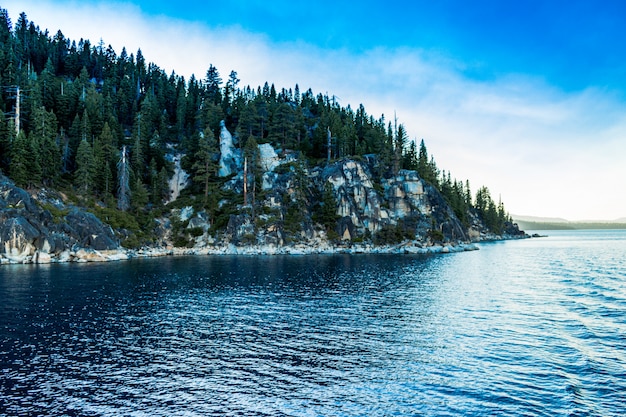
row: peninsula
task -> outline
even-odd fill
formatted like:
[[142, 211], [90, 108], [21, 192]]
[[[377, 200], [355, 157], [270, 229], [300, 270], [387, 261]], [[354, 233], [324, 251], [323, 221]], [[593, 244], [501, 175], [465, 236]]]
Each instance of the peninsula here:
[[0, 107], [6, 117], [0, 119], [0, 257], [2, 263], [121, 260], [132, 256], [180, 253], [312, 253], [339, 251], [444, 252], [474, 248], [470, 243], [487, 239], [527, 237], [514, 223], [501, 202], [495, 203], [485, 185], [472, 192], [468, 181], [453, 179], [450, 172], [439, 168], [423, 142], [408, 138], [403, 123], [369, 115], [363, 107], [340, 106], [333, 97], [294, 87], [279, 89], [267, 82], [262, 86], [241, 86], [236, 71], [231, 71], [225, 83], [216, 67], [209, 65], [204, 79], [167, 74], [154, 63], [148, 63], [142, 53], [115, 52], [111, 46], [67, 39], [60, 30], [52, 37], [21, 14], [13, 28], [6, 10], [0, 10], [0, 61], [3, 91]]

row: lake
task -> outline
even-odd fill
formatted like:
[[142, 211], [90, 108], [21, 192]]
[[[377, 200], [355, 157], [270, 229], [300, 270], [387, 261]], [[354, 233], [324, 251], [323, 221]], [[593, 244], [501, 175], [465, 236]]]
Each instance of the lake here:
[[549, 231], [550, 237], [480, 244], [480, 251], [435, 255], [194, 256], [135, 260], [98, 264], [6, 265], [0, 268], [0, 415], [135, 416], [192, 416], [227, 415], [290, 416], [463, 415], [612, 416], [625, 415], [626, 371], [626, 231]]

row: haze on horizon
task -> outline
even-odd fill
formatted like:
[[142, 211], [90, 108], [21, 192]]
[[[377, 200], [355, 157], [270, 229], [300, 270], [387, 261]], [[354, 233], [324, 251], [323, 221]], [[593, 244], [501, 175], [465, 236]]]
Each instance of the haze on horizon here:
[[224, 80], [235, 69], [243, 85], [257, 86], [267, 82], [286, 88], [298, 87], [335, 96], [342, 106], [364, 104], [369, 114], [392, 120], [395, 113], [413, 140], [423, 139], [438, 165], [460, 180], [469, 179], [473, 191], [485, 184], [512, 214], [580, 220], [612, 220], [626, 217], [626, 30], [626, 3], [619, 1], [517, 2], [481, 1], [469, 3], [456, 0], [399, 2], [396, 8], [384, 8], [370, 0], [355, 3], [323, 1], [314, 5], [286, 1], [176, 2], [137, 0], [125, 2], [79, 2], [71, 0], [9, 0], [2, 3], [14, 23], [22, 11], [41, 29], [47, 29], [52, 37], [59, 29], [71, 40], [89, 39], [93, 45], [112, 45], [118, 55], [125, 46], [129, 54], [141, 49], [145, 58], [167, 71], [203, 79], [210, 64], [217, 67]]

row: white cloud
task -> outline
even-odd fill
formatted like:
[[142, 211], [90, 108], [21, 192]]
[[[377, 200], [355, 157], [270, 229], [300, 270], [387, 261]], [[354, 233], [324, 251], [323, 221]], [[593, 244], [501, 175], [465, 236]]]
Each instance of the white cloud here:
[[361, 102], [377, 119], [383, 112], [389, 121], [395, 111], [412, 138], [423, 138], [441, 168], [449, 169], [459, 179], [469, 179], [474, 189], [481, 185], [487, 185], [495, 197], [501, 195], [506, 207], [513, 213], [582, 219], [589, 218], [611, 219], [626, 216], [626, 105], [608, 92], [592, 88], [577, 93], [566, 93], [547, 85], [543, 80], [512, 73], [494, 80], [476, 81], [463, 76], [464, 64], [443, 55], [417, 49], [375, 49], [356, 55], [344, 50], [324, 50], [301, 42], [275, 43], [267, 35], [248, 33], [237, 27], [215, 28], [162, 16], [145, 16], [137, 7], [123, 3], [95, 3], [27, 1], [4, 1], [14, 23], [20, 11], [25, 10], [30, 20], [54, 34], [58, 28], [70, 39], [89, 38], [95, 45], [101, 38], [119, 53], [125, 45], [129, 54], [141, 48], [145, 58], [169, 72], [203, 78], [209, 65], [214, 64], [225, 79], [232, 68], [236, 70], [243, 85], [257, 86], [267, 81], [280, 88], [293, 86], [338, 96], [341, 104], [356, 108]]

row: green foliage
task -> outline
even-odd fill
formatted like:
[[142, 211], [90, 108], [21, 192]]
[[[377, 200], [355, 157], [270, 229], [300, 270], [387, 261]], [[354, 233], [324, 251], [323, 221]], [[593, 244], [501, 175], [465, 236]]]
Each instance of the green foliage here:
[[340, 217], [337, 213], [337, 202], [330, 182], [326, 182], [325, 184], [320, 203], [314, 206], [313, 211], [313, 220], [324, 226], [327, 231], [334, 231]]
[[409, 218], [407, 219], [402, 219], [395, 225], [391, 225], [387, 224], [382, 226], [380, 230], [375, 234], [373, 240], [376, 245], [388, 245], [397, 244], [406, 241], [415, 239], [416, 222], [416, 218]]
[[284, 216], [284, 229], [288, 235], [292, 236], [296, 234], [303, 229], [302, 227], [305, 220], [303, 211], [301, 207], [296, 204], [289, 204]]
[[417, 170], [419, 176], [427, 182], [437, 187], [439, 187], [438, 179], [439, 175], [439, 171], [433, 158], [429, 159], [428, 152], [425, 144], [423, 138], [420, 143], [419, 152], [417, 158], [416, 165], [415, 169]]
[[179, 248], [188, 247], [192, 247], [193, 243], [187, 236], [183, 235], [178, 235], [174, 238], [173, 243], [174, 247], [181, 247]]
[[[103, 207], [96, 205], [91, 210], [96, 216], [109, 225], [122, 237], [122, 246], [131, 249], [137, 248], [145, 244], [152, 242], [154, 238], [152, 227], [149, 226], [153, 221], [152, 217], [148, 216], [143, 218], [139, 218], [135, 215], [129, 212], [122, 211], [109, 207]], [[142, 219], [143, 222], [137, 221]]]
[[149, 196], [148, 191], [146, 187], [138, 177], [134, 184], [132, 192], [131, 201], [131, 207], [134, 212], [137, 213], [145, 208], [149, 200]]
[[217, 172], [218, 166], [215, 156], [218, 151], [217, 142], [211, 128], [206, 128], [201, 136], [199, 134], [197, 150], [194, 155], [195, 161], [192, 166], [192, 177], [193, 181], [202, 185], [205, 203], [207, 202], [209, 193], [211, 178], [215, 176]]
[[389, 225], [383, 225], [381, 228], [374, 236], [373, 242], [377, 245], [388, 245], [397, 244], [405, 240], [402, 232], [401, 227]]
[[499, 235], [504, 232], [505, 224], [508, 222], [512, 222], [512, 220], [504, 208], [504, 207], [501, 201], [497, 206], [494, 202], [487, 187], [481, 187], [476, 194], [476, 202], [475, 207], [476, 211], [483, 221], [488, 230]]
[[193, 238], [201, 236], [204, 234], [204, 230], [200, 227], [193, 227], [195, 228], [190, 228], [189, 227], [188, 232]]
[[89, 194], [93, 186], [96, 169], [95, 161], [92, 147], [87, 140], [82, 140], [78, 148], [76, 159], [77, 170], [76, 168], [74, 183], [79, 193], [85, 195]]
[[[248, 163], [246, 206], [250, 206], [254, 218], [261, 195], [258, 144], [270, 143], [285, 155], [291, 151], [299, 152], [299, 162], [277, 167], [277, 173], [293, 175], [296, 193], [286, 207], [287, 222], [295, 225], [302, 221], [289, 206], [309, 207], [313, 201], [313, 219], [331, 232], [337, 224], [337, 203], [328, 187], [314, 196], [307, 181], [306, 164], [346, 157], [357, 159], [370, 154], [379, 155], [372, 172], [378, 192], [382, 191], [378, 182], [403, 168], [416, 170], [421, 178], [438, 189], [463, 223], [468, 225], [471, 212], [478, 213], [493, 232], [501, 232], [508, 217], [501, 203], [495, 204], [483, 189], [473, 205], [469, 185], [450, 178], [450, 174], [441, 173], [422, 140], [418, 146], [409, 138], [404, 125], [369, 115], [362, 104], [355, 110], [340, 105], [333, 96], [304, 91], [280, 88], [266, 82], [263, 86], [240, 88], [237, 73], [233, 70], [224, 84], [217, 68], [211, 64], [202, 80], [167, 74], [155, 64], [147, 64], [140, 49], [134, 54], [123, 48], [119, 55], [111, 48], [92, 45], [88, 39], [72, 43], [59, 31], [52, 36], [20, 15], [13, 31], [7, 11], [0, 8], [0, 81], [11, 91], [29, 91], [21, 97], [24, 110], [20, 132], [15, 132], [15, 120], [0, 120], [0, 169], [6, 171], [17, 184], [24, 187], [53, 186], [72, 180], [82, 201], [117, 199], [117, 210], [134, 212], [149, 229], [150, 211], [160, 208], [169, 191], [167, 181], [173, 170], [164, 155], [171, 150], [186, 154], [182, 165], [191, 175], [193, 185], [184, 199], [199, 209], [206, 209], [215, 229], [222, 230], [244, 199], [242, 195], [225, 195], [221, 189], [225, 179], [217, 178], [218, 138], [222, 119], [240, 141], [239, 145]], [[15, 107], [15, 99], [6, 93], [0, 100], [0, 109], [7, 116]], [[385, 231], [381, 240], [393, 240], [392, 232]], [[219, 208], [221, 200], [228, 202]]]
[[29, 173], [33, 163], [32, 155], [29, 151], [28, 142], [24, 132], [20, 131], [13, 143], [11, 155], [11, 161], [9, 167], [9, 174], [18, 186], [25, 187], [29, 185], [29, 180], [30, 176]]
[[436, 229], [429, 229], [427, 233], [427, 237], [434, 243], [442, 243], [444, 240], [444, 236], [442, 232], [440, 230]]
[[93, 210], [95, 215], [103, 221], [110, 225], [114, 230], [125, 229], [134, 232], [140, 231], [140, 226], [136, 219], [136, 217], [130, 213], [125, 212], [112, 208], [95, 206]]
[[41, 204], [41, 208], [48, 211], [51, 215], [54, 223], [59, 224], [65, 222], [65, 216], [69, 213], [69, 209], [65, 208], [66, 209], [61, 209], [52, 204], [46, 203], [45, 204]]

